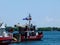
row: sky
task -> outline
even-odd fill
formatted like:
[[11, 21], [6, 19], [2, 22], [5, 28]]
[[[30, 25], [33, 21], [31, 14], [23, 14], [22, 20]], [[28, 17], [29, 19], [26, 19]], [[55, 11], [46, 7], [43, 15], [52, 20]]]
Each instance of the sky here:
[[0, 0], [0, 23], [1, 21], [5, 23], [9, 26], [13, 26], [13, 25], [18, 23], [23, 24], [27, 23], [27, 21], [21, 20], [24, 18], [28, 16], [29, 14], [30, 13], [32, 17], [32, 22], [30, 22], [34, 24], [38, 27], [60, 27], [60, 0]]

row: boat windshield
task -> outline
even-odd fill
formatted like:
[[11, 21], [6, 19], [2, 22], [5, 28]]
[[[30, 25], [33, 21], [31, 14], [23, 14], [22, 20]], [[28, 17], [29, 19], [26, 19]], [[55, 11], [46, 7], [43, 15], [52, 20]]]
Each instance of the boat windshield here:
[[5, 30], [5, 28], [0, 28], [0, 37], [7, 37], [8, 35]]

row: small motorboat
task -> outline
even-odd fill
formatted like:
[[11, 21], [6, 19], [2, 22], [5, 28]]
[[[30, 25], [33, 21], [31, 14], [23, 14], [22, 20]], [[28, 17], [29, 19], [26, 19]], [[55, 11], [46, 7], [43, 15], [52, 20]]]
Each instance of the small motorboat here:
[[6, 32], [5, 27], [6, 26], [2, 23], [0, 23], [0, 44], [5, 44], [3, 45], [11, 43], [12, 39], [13, 39], [13, 35], [10, 33]]

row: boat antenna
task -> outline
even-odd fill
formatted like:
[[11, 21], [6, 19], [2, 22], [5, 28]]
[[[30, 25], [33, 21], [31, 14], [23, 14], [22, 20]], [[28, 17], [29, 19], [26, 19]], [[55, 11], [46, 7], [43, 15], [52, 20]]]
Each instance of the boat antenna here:
[[29, 14], [29, 28], [30, 30], [31, 21], [32, 19], [30, 13]]

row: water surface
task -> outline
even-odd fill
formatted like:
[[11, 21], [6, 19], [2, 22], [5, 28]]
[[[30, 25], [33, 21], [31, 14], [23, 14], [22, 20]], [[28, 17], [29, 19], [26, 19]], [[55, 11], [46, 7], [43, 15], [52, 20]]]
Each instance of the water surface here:
[[60, 45], [60, 32], [58, 31], [44, 31], [43, 33], [43, 37], [41, 41], [40, 40], [38, 41], [29, 41], [17, 43], [11, 44], [9, 45]]

